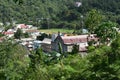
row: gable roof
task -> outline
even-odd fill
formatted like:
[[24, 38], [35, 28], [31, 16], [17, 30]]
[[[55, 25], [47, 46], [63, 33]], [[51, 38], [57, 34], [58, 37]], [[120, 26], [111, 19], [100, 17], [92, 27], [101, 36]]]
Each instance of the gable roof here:
[[65, 44], [69, 43], [73, 44], [83, 42], [87, 42], [87, 38], [79, 36], [70, 36], [68, 37], [62, 37], [62, 39], [64, 43]]
[[92, 36], [91, 34], [90, 37], [87, 37], [90, 35], [77, 35], [79, 36], [61, 36], [62, 40], [63, 40], [64, 44], [72, 44], [81, 43], [88, 42], [89, 39], [89, 41], [92, 40], [96, 39], [93, 34]]

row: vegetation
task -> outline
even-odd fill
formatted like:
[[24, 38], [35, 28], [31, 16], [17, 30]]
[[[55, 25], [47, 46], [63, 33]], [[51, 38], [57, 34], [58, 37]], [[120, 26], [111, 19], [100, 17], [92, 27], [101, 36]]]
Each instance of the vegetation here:
[[100, 37], [100, 40], [102, 43], [105, 42], [109, 41], [107, 42], [111, 41], [111, 40], [116, 38], [118, 33], [117, 34], [116, 27], [117, 29], [117, 24], [113, 22], [107, 21], [109, 22], [104, 22], [100, 24], [99, 25], [95, 31], [96, 34], [97, 32], [97, 36]]
[[58, 33], [58, 32], [71, 34], [73, 33], [73, 30], [65, 29], [40, 29], [40, 32], [43, 32], [49, 34]]
[[22, 79], [23, 75], [24, 76], [27, 69], [29, 65], [28, 66], [30, 59], [29, 61], [29, 57], [26, 56], [29, 54], [28, 51], [27, 52], [25, 48], [23, 48], [23, 46], [16, 44], [11, 44], [13, 43], [6, 41], [8, 42], [4, 42], [0, 43], [0, 48], [1, 46], [0, 51], [0, 79], [3, 80], [7, 80], [5, 79], [12, 80], [17, 80]]
[[[104, 80], [119, 80], [120, 78], [120, 65], [119, 61], [120, 59], [120, 53], [119, 55], [120, 49], [119, 51], [120, 44], [119, 46], [120, 37], [118, 36], [116, 40], [112, 42], [111, 46], [106, 46], [102, 45], [97, 48], [93, 47], [89, 47], [89, 50], [88, 55], [83, 58], [79, 55], [81, 54], [76, 54], [77, 52], [77, 48], [75, 47], [73, 53], [66, 56], [63, 56], [66, 54], [61, 52], [62, 50], [61, 46], [59, 47], [61, 55], [60, 56], [56, 56], [56, 53], [47, 54], [42, 51], [42, 49], [38, 49], [30, 54], [25, 49], [23, 46], [17, 44], [13, 44], [13, 43], [7, 41], [7, 42], [0, 43], [0, 48], [1, 46], [0, 53], [1, 57], [0, 64], [0, 79], [4, 80], [8, 79], [9, 80], [31, 80], [29, 79], [36, 80], [99, 80], [97, 79]], [[30, 55], [27, 57], [28, 53]]]
[[103, 18], [99, 11], [98, 11], [94, 9], [92, 9], [89, 13], [88, 11], [86, 22], [85, 20], [85, 24], [90, 33], [96, 33], [94, 32], [98, 26], [102, 21]]
[[49, 38], [49, 35], [45, 33], [43, 33], [39, 36], [37, 36], [37, 40], [41, 40], [40, 41], [44, 40], [44, 38]]
[[[11, 0], [6, 0], [2, 1], [2, 0], [0, 2], [1, 5], [0, 10], [1, 11], [0, 16], [1, 16], [0, 21], [4, 23], [6, 26], [6, 22], [12, 22], [12, 20], [16, 20], [18, 23], [22, 22], [32, 24], [37, 26], [40, 28], [45, 28], [49, 29], [50, 27], [67, 29], [71, 29], [80, 30], [82, 26], [78, 25], [81, 20], [80, 16], [82, 15], [86, 17], [82, 20], [85, 22], [84, 26], [88, 29], [90, 33], [95, 33], [100, 40], [101, 45], [96, 46], [96, 47], [91, 44], [94, 42], [89, 42], [90, 46], [88, 46], [88, 50], [87, 55], [83, 57], [82, 58], [80, 54], [77, 54], [78, 50], [78, 48], [76, 44], [71, 54], [65, 55], [68, 53], [63, 53], [62, 50], [62, 46], [63, 45], [59, 44], [59, 50], [60, 54], [58, 55], [57, 56], [58, 52], [44, 53], [41, 48], [30, 52], [26, 50], [26, 47], [20, 45], [10, 40], [6, 40], [1, 43], [0, 44], [0, 80], [120, 80], [120, 37], [115, 28], [113, 27], [117, 27], [116, 21], [119, 25], [120, 23], [119, 17], [120, 1], [118, 0], [105, 0], [94, 0], [91, 2], [90, 0], [86, 0], [82, 1], [83, 5], [80, 7], [75, 7], [74, 4], [74, 0], [70, 0], [69, 2], [65, 0], [13, 0], [17, 3], [24, 2], [20, 5], [16, 4]], [[15, 34], [15, 38], [20, 39], [22, 34], [21, 30], [19, 28]], [[111, 46], [108, 46], [104, 44], [109, 37]], [[45, 37], [49, 37], [44, 34], [40, 37], [38, 37], [38, 39], [42, 39]], [[28, 34], [26, 32], [25, 37], [28, 37]], [[96, 8], [100, 10], [98, 11], [92, 8]], [[107, 18], [103, 19], [103, 14]], [[48, 30], [47, 33], [49, 33]]]
[[27, 32], [23, 34], [25, 38], [29, 38], [29, 34]]
[[[3, 0], [5, 1], [0, 1], [1, 4], [0, 13], [1, 11], [0, 16], [1, 16], [0, 21], [6, 24], [6, 22], [10, 22], [10, 23], [14, 22], [21, 23], [31, 24], [39, 27], [40, 28], [48, 29], [49, 28], [63, 28], [72, 29], [76, 29], [76, 30], [81, 28], [82, 26], [80, 25], [83, 19], [83, 22], [86, 18], [88, 12], [92, 10], [90, 9], [97, 9], [98, 11], [93, 10], [98, 13], [100, 12], [104, 15], [106, 16], [106, 21], [111, 20], [109, 21], [118, 22], [116, 23], [120, 24], [120, 14], [119, 16], [120, 10], [120, 2], [117, 0], [109, 0], [109, 2], [106, 0], [100, 0], [96, 1], [96, 0], [91, 1], [87, 0], [72, 0], [68, 1], [64, 0], [43, 0], [24, 0]], [[76, 1], [78, 1], [82, 2], [82, 5], [80, 7], [76, 7], [75, 4]], [[19, 3], [19, 2], [23, 4], [19, 5], [15, 3], [15, 2]], [[86, 26], [83, 24], [84, 27], [88, 27], [86, 24]], [[83, 15], [83, 18], [80, 17]], [[16, 1], [14, 2], [12, 1]]]
[[23, 34], [22, 30], [18, 28], [15, 34], [14, 35], [15, 38], [17, 39], [21, 39], [21, 38]]

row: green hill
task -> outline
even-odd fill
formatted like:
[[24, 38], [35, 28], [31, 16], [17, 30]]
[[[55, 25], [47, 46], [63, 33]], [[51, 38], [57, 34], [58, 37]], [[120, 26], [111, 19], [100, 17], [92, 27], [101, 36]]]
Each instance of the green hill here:
[[[101, 11], [102, 12], [109, 17], [110, 20], [113, 20], [119, 23], [120, 23], [119, 17], [120, 9], [120, 1], [118, 0], [85, 0], [52, 0], [23, 0], [23, 3], [21, 4], [20, 5], [14, 2], [12, 1], [14, 0], [0, 0], [0, 21], [4, 23], [5, 24], [7, 22], [17, 21], [17, 23], [21, 23], [32, 24], [37, 26], [41, 23], [48, 22], [48, 21], [50, 22], [52, 26], [56, 26], [56, 23], [58, 27], [61, 26], [62, 26], [62, 21], [71, 22], [76, 22], [80, 19], [80, 15], [83, 14], [85, 15], [88, 11], [94, 8]], [[78, 7], [75, 7], [75, 2], [82, 2], [82, 6]], [[46, 26], [48, 24], [42, 24], [42, 26]], [[68, 23], [63, 23], [66, 24]]]

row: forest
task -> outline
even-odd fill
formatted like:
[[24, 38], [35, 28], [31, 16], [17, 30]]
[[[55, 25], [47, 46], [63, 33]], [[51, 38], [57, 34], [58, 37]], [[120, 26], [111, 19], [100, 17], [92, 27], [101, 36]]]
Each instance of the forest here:
[[[86, 27], [88, 29], [89, 33], [95, 33], [99, 39], [100, 44], [98, 46], [94, 46], [95, 41], [88, 41], [87, 54], [86, 56], [81, 56], [78, 52], [77, 48], [75, 46], [73, 49], [71, 53], [64, 53], [62, 52], [62, 48], [59, 44], [59, 51], [60, 55], [56, 55], [59, 53], [54, 51], [48, 54], [44, 52], [41, 48], [39, 48], [33, 51], [29, 51], [23, 46], [18, 43], [15, 43], [14, 39], [9, 39], [2, 42], [0, 42], [0, 80], [120, 80], [120, 33], [116, 30], [117, 26], [119, 28], [120, 21], [119, 18], [119, 14], [120, 4], [119, 0], [91, 0], [93, 1], [87, 0], [33, 0], [0, 0], [0, 21], [4, 23], [5, 27], [7, 25], [6, 22], [10, 22], [11, 23], [15, 21], [17, 22], [15, 23], [20, 23], [31, 24], [40, 28], [48, 28], [46, 25], [50, 24], [49, 28], [66, 28], [72, 29], [75, 28], [78, 33], [82, 26]], [[76, 2], [78, 1], [82, 2], [82, 6], [78, 7], [77, 7], [73, 4]], [[81, 23], [83, 20], [84, 24]], [[108, 43], [110, 43], [109, 45], [108, 47]], [[108, 39], [109, 37], [110, 41]]]
[[[74, 27], [74, 23], [75, 24], [79, 26], [81, 19], [81, 15], [83, 16], [83, 20], [85, 19], [88, 12], [92, 9], [96, 9], [102, 13], [102, 14], [106, 16], [106, 20], [111, 20], [109, 21], [118, 22], [116, 23], [120, 24], [120, 14], [119, 16], [120, 10], [120, 4], [119, 0], [91, 0], [93, 1], [87, 0], [68, 0], [70, 1], [64, 0], [23, 0], [23, 2], [21, 2], [22, 4], [17, 3], [19, 2], [13, 2], [18, 0], [6, 0], [2, 1], [2, 0], [0, 2], [0, 21], [6, 24], [6, 22], [13, 22], [20, 23], [31, 24], [39, 27], [40, 28], [48, 28], [45, 26], [50, 25], [50, 28], [70, 28], [70, 29]], [[81, 2], [82, 4], [81, 6], [77, 7], [75, 5], [76, 2]]]

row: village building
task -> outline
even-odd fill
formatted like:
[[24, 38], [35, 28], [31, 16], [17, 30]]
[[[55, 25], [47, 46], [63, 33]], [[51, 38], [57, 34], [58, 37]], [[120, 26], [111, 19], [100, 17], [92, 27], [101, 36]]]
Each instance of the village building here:
[[90, 34], [92, 35], [85, 35], [71, 36], [62, 36], [58, 35], [55, 40], [51, 42], [51, 48], [54, 52], [55, 51], [59, 52], [59, 47], [61, 44], [62, 50], [62, 52], [72, 52], [73, 48], [74, 45], [78, 45], [79, 52], [80, 50], [82, 52], [87, 51], [88, 43], [88, 42], [93, 40], [97, 41], [99, 39], [97, 38], [96, 38], [94, 34]]
[[37, 27], [35, 27], [32, 25], [21, 24], [17, 24], [16, 27], [17, 30], [18, 28], [24, 30], [28, 29], [32, 29], [37, 30]]
[[[27, 49], [31, 51], [32, 49], [33, 51], [33, 43], [34, 39], [30, 38], [22, 38], [22, 39], [18, 41], [21, 45], [25, 46]], [[17, 41], [17, 40], [16, 39], [16, 41]]]
[[27, 25], [23, 24], [17, 24], [16, 29], [19, 29], [17, 28], [22, 29], [28, 29], [29, 27]]
[[44, 39], [41, 44], [41, 49], [42, 47], [43, 51], [47, 52], [51, 52], [51, 39], [47, 38], [44, 38]]
[[5, 31], [1, 34], [3, 34], [8, 38], [14, 37], [14, 31]]
[[29, 34], [32, 38], [36, 39], [38, 35], [39, 37], [40, 33], [39, 30], [33, 29], [29, 29], [24, 31]]
[[37, 31], [37, 27], [35, 27], [32, 25], [20, 24], [16, 24], [15, 30], [17, 31], [17, 29], [21, 29], [23, 33], [28, 33], [29, 37], [35, 39], [36, 39], [36, 38], [40, 33], [38, 29]]
[[41, 45], [42, 41], [38, 40], [34, 40], [33, 43], [33, 48], [34, 50], [41, 47]]

